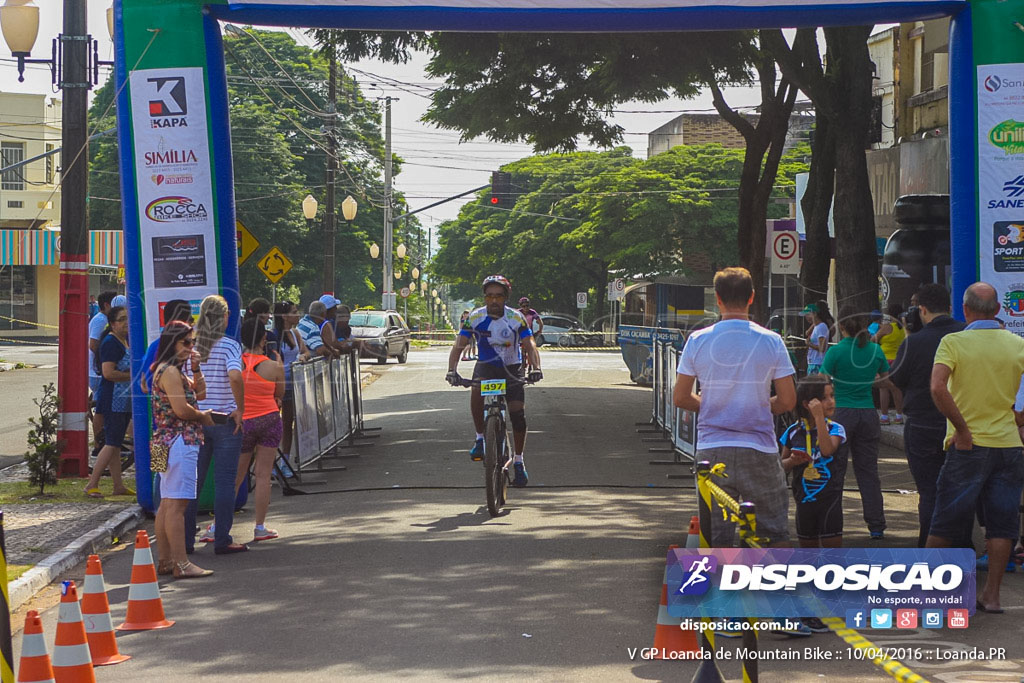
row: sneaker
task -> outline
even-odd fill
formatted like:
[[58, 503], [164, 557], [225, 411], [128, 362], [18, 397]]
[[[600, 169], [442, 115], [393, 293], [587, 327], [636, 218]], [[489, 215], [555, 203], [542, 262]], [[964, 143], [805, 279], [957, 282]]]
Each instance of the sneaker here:
[[525, 487], [528, 483], [528, 475], [524, 463], [518, 462], [513, 464], [515, 475], [513, 481], [513, 486], [518, 487]]
[[479, 461], [483, 460], [484, 454], [484, 438], [478, 438], [469, 453], [473, 461]]
[[215, 538], [215, 534], [212, 528], [208, 526], [202, 534], [197, 540], [198, 542], [205, 543], [210, 543], [214, 542]]
[[904, 419], [903, 415], [897, 413], [894, 418], [893, 420], [893, 424], [897, 425], [901, 425], [904, 423]]
[[[988, 571], [989, 567], [989, 562], [987, 553], [979, 557], [976, 564], [977, 570], [982, 571]], [[1005, 570], [1006, 573], [1012, 573], [1016, 572], [1016, 564], [1012, 558], [1009, 561]]]
[[813, 631], [807, 626], [797, 619], [770, 619], [769, 622], [779, 624], [781, 628], [771, 630], [770, 632], [783, 635], [798, 637], [808, 637], [813, 635]]
[[254, 530], [254, 534], [253, 541], [263, 541], [275, 539], [279, 536], [276, 530], [264, 527], [256, 527]]
[[880, 425], [885, 426], [889, 425], [890, 423], [889, 417], [887, 413], [886, 415], [881, 415], [879, 418]]
[[819, 618], [809, 617], [800, 619], [802, 624], [808, 628], [812, 633], [828, 633], [831, 629]]
[[875, 541], [879, 540], [883, 540], [885, 538], [884, 531], [870, 531], [870, 539]]

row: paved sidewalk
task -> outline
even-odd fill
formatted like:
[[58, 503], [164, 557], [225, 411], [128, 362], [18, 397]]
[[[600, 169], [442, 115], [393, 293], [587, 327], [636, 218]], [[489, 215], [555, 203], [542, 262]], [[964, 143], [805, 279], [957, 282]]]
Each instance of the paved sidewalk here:
[[3, 508], [5, 537], [7, 550], [7, 561], [9, 565], [36, 564], [52, 554], [60, 551], [83, 535], [108, 521], [122, 511], [134, 507], [132, 503], [111, 502], [98, 504], [86, 503], [26, 504], [8, 505]]

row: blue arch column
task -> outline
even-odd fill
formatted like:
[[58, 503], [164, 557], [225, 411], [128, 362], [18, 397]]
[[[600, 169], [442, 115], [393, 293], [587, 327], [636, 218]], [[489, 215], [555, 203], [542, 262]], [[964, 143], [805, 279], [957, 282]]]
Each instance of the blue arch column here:
[[949, 117], [951, 230], [950, 241], [951, 253], [953, 314], [962, 320], [960, 302], [965, 289], [978, 278], [978, 249], [976, 184], [977, 174], [977, 156], [975, 134], [975, 73], [973, 52], [972, 13], [969, 9], [952, 18], [950, 32]]

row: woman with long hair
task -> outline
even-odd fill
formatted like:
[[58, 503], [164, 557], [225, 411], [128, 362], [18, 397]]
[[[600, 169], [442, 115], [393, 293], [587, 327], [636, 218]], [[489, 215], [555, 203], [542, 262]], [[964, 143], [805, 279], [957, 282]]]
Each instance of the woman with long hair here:
[[279, 341], [280, 353], [284, 369], [285, 389], [281, 404], [282, 420], [282, 437], [280, 449], [285, 458], [289, 459], [295, 418], [294, 392], [292, 380], [292, 362], [308, 360], [309, 355], [302, 337], [295, 328], [301, 316], [298, 306], [290, 301], [277, 302], [274, 311], [274, 327]]
[[[258, 297], [251, 300], [243, 315], [243, 321], [253, 318], [257, 319], [265, 326], [269, 325], [273, 316], [270, 302], [263, 298]], [[273, 359], [280, 361], [279, 350], [279, 337], [275, 330], [268, 330], [266, 337], [266, 345], [267, 355]]]
[[254, 512], [255, 516], [254, 541], [270, 540], [278, 537], [277, 531], [265, 527], [265, 521], [270, 499], [270, 482], [273, 465], [282, 436], [282, 420], [280, 414], [280, 403], [285, 391], [284, 369], [280, 363], [267, 357], [265, 353], [266, 329], [257, 319], [249, 319], [242, 323], [242, 333], [245, 397], [242, 449], [235, 485], [237, 489], [245, 480], [251, 460], [255, 454]]
[[[200, 541], [213, 543], [216, 555], [248, 551], [246, 545], [233, 542], [230, 534], [237, 491], [235, 484], [242, 439], [242, 417], [244, 410], [241, 347], [237, 341], [225, 335], [230, 313], [226, 300], [218, 295], [209, 295], [201, 304], [196, 330], [197, 334], [196, 348], [200, 356], [200, 366], [207, 383], [206, 398], [199, 403], [200, 409], [213, 411], [214, 416], [224, 422], [203, 426], [204, 438], [198, 457], [198, 475], [197, 498], [201, 495], [206, 476], [212, 461], [214, 476], [214, 524], [205, 531]], [[184, 521], [186, 550], [192, 552], [195, 541], [194, 535], [197, 510], [197, 499], [188, 505]]]
[[[154, 429], [151, 443], [160, 444], [167, 448], [166, 471], [159, 473], [161, 497], [155, 521], [155, 527], [159, 560], [158, 574], [165, 575], [173, 573], [177, 578], [195, 578], [211, 575], [212, 571], [202, 569], [189, 561], [186, 553], [184, 517], [186, 507], [197, 497], [197, 466], [199, 450], [204, 438], [202, 427], [214, 424], [209, 410], [200, 412], [197, 407], [198, 400], [205, 396], [206, 387], [198, 356], [193, 350], [193, 328], [183, 321], [170, 321], [159, 338], [155, 361], [152, 366], [153, 376], [151, 394]], [[184, 369], [189, 366], [191, 377]]]
[[86, 496], [102, 499], [103, 495], [98, 486], [103, 472], [109, 467], [113, 488], [113, 495], [135, 495], [134, 491], [125, 486], [122, 478], [120, 454], [131, 415], [131, 380], [130, 357], [128, 351], [128, 320], [127, 309], [122, 306], [113, 306], [107, 314], [108, 323], [100, 338], [100, 348], [95, 357], [95, 370], [102, 376], [97, 399], [97, 412], [103, 416], [104, 445], [100, 450], [85, 489]]
[[883, 539], [886, 526], [878, 468], [878, 450], [881, 431], [872, 395], [872, 388], [878, 378], [885, 380], [889, 372], [889, 365], [879, 345], [871, 341], [864, 316], [847, 306], [840, 310], [839, 325], [843, 338], [839, 343], [828, 349], [822, 362], [822, 372], [830, 376], [834, 383], [836, 408], [833, 420], [845, 428], [851, 461], [860, 492], [864, 517], [872, 540]]
[[806, 306], [803, 311], [808, 321], [809, 325], [806, 335], [808, 348], [807, 357], [807, 374], [811, 375], [820, 372], [821, 365], [831, 337], [831, 329], [834, 324], [834, 320], [829, 311], [827, 301], [817, 301]]

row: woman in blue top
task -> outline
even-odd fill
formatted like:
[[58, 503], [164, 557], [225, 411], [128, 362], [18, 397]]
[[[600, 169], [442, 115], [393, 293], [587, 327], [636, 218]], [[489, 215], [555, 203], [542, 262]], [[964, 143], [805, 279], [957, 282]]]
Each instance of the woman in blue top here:
[[96, 498], [103, 497], [98, 485], [103, 472], [109, 467], [113, 484], [113, 495], [135, 495], [135, 492], [125, 486], [122, 480], [120, 454], [130, 418], [131, 381], [130, 362], [128, 351], [128, 325], [127, 308], [115, 305], [108, 313], [108, 324], [101, 338], [96, 370], [101, 374], [101, 382], [97, 404], [97, 411], [104, 416], [104, 428], [105, 444], [99, 453], [85, 490], [86, 495]]

